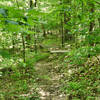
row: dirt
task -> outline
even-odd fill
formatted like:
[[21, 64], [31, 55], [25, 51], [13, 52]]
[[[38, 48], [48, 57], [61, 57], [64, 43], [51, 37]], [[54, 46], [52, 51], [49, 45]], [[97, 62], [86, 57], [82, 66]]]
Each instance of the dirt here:
[[38, 86], [39, 88], [37, 90], [40, 95], [41, 100], [66, 100], [66, 98], [65, 94], [60, 91], [61, 83], [60, 85], [60, 80], [62, 77], [63, 76], [59, 73], [55, 71], [56, 67], [58, 66], [56, 61], [55, 63], [54, 61], [50, 59], [52, 58], [50, 55], [49, 60], [50, 58], [49, 62], [47, 61], [39, 61], [35, 66], [36, 72], [38, 73], [38, 77], [37, 80]]

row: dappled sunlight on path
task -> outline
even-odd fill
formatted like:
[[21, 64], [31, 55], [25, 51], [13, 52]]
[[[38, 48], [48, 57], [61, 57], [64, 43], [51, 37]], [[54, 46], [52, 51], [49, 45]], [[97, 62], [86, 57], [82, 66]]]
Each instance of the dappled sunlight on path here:
[[40, 88], [37, 89], [40, 95], [41, 100], [67, 100], [65, 98], [65, 94], [63, 93], [61, 93], [60, 88], [61, 84], [60, 83], [61, 75], [58, 73], [54, 71], [56, 70], [54, 70], [56, 66], [55, 65], [54, 63], [56, 62], [50, 61], [48, 62], [44, 61], [40, 61], [36, 64], [35, 68], [36, 68], [37, 75], [38, 73], [38, 77], [37, 81], [39, 86], [38, 87]]

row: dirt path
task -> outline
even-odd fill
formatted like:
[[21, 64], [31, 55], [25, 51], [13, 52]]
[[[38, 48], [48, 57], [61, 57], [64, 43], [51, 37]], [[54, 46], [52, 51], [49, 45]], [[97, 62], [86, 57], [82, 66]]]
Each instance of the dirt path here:
[[55, 69], [57, 65], [56, 63], [58, 62], [48, 61], [50, 62], [45, 61], [41, 61], [39, 62], [35, 65], [36, 67], [35, 66], [36, 70], [36, 71], [38, 74], [38, 79], [37, 77], [38, 87], [39, 85], [38, 91], [40, 95], [41, 100], [66, 100], [65, 97], [65, 95], [64, 94], [60, 92], [60, 89], [61, 85], [59, 81], [60, 81], [61, 77], [61, 75], [59, 73], [55, 72]]

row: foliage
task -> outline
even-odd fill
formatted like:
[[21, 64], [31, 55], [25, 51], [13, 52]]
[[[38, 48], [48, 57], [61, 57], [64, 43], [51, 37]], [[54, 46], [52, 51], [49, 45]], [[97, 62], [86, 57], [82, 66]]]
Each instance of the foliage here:
[[[100, 94], [100, 67], [99, 69], [100, 63], [100, 33], [100, 2], [97, 0], [39, 0], [1, 0], [0, 3], [0, 80], [1, 78], [0, 87], [0, 98], [10, 100], [16, 99], [31, 100], [36, 99], [34, 100], [39, 100], [39, 96], [36, 90], [36, 88], [32, 85], [39, 84], [35, 81], [39, 75], [35, 75], [36, 69], [35, 71], [36, 63], [41, 60], [48, 61], [53, 61], [57, 59], [59, 65], [58, 69], [60, 74], [65, 75], [61, 81], [64, 87], [61, 89], [67, 94], [69, 94], [69, 98], [71, 95], [73, 99], [77, 99], [77, 98], [85, 100], [92, 99], [96, 96]], [[59, 49], [68, 51], [67, 53], [61, 54], [53, 54], [53, 57], [54, 58], [48, 59], [52, 54], [50, 54], [51, 50], [59, 50]], [[30, 82], [34, 89], [34, 90], [32, 95], [29, 95], [24, 98], [21, 94], [26, 94], [30, 93]], [[45, 74], [39, 78], [50, 79]]]

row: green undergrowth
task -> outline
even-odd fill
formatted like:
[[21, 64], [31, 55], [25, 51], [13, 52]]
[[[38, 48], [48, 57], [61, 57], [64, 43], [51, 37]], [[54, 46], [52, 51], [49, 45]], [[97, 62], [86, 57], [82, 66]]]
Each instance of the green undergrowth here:
[[83, 64], [88, 60], [86, 59], [90, 58], [94, 56], [98, 56], [96, 55], [100, 54], [100, 45], [95, 46], [94, 47], [92, 46], [87, 47], [89, 46], [87, 46], [81, 47], [77, 49], [73, 49], [69, 52], [67, 56], [69, 57], [66, 59], [65, 58], [65, 62], [69, 62], [71, 64], [76, 64], [80, 66], [81, 65]]
[[47, 59], [48, 58], [50, 54], [48, 53], [37, 53], [36, 55], [35, 53], [33, 60], [34, 58], [34, 62], [38, 62], [38, 61]]
[[[1, 67], [0, 74], [0, 100], [16, 100], [14, 99], [19, 100], [39, 100], [39, 96], [36, 90], [37, 86], [35, 81], [37, 77], [37, 75], [35, 75], [35, 71], [34, 66], [35, 68], [35, 63], [41, 60], [44, 60], [48, 58], [49, 57], [49, 53], [39, 53], [35, 54], [34, 52], [30, 54], [27, 54], [26, 58], [26, 62], [23, 62], [23, 59], [19, 57], [20, 58], [12, 57], [10, 59], [4, 58], [1, 54], [0, 58], [1, 57], [0, 59], [2, 60], [0, 63], [0, 69]], [[30, 88], [31, 84], [33, 89], [32, 93], [30, 93], [31, 87]], [[45, 78], [44, 76], [43, 78]], [[24, 95], [26, 96], [23, 96]]]
[[0, 49], [0, 55], [5, 58], [9, 58], [8, 59], [13, 55], [7, 50], [5, 49]]
[[[35, 99], [35, 98], [39, 98], [39, 96], [36, 90], [37, 86], [35, 81], [36, 77], [35, 78], [34, 70], [32, 69], [22, 69], [24, 70], [20, 69], [16, 69], [15, 71], [10, 72], [6, 72], [5, 75], [3, 75], [0, 79], [1, 79], [0, 84], [0, 100], [16, 100], [14, 99], [18, 100], [22, 99], [20, 100], [30, 100], [30, 98], [34, 98], [35, 100], [39, 100], [40, 99]], [[32, 83], [32, 87], [30, 87], [31, 85]], [[33, 89], [32, 90], [32, 91], [29, 90]]]
[[[55, 46], [55, 48], [58, 44], [58, 47], [60, 43], [61, 44], [60, 38], [57, 38], [57, 36], [48, 36], [48, 38], [47, 38], [43, 41], [43, 45], [51, 47], [49, 46]], [[51, 40], [52, 38], [52, 42]]]
[[[61, 82], [65, 85], [60, 89], [63, 91], [67, 94], [69, 94], [74, 100], [74, 96], [75, 97], [81, 100], [82, 99], [87, 100], [91, 100], [87, 98], [94, 98], [95, 98], [99, 96], [100, 94], [100, 57], [99, 59], [100, 51], [100, 45], [95, 45], [97, 46], [86, 46], [78, 48], [74, 49], [76, 48], [72, 49], [68, 54], [67, 53], [64, 59], [63, 65], [64, 65], [63, 73], [66, 73], [64, 79], [61, 80]], [[96, 99], [92, 99], [94, 100]]]

